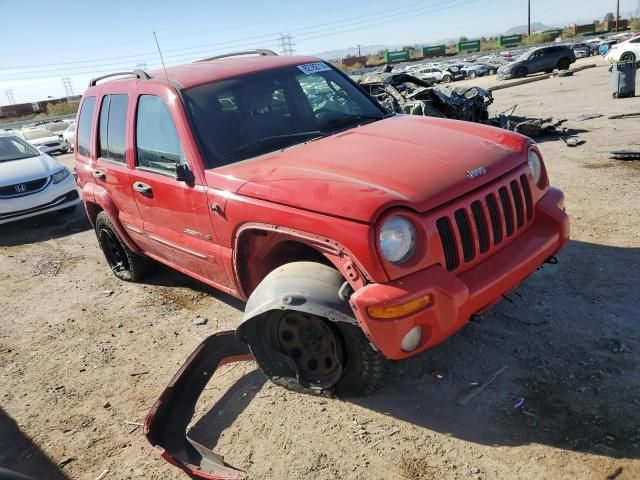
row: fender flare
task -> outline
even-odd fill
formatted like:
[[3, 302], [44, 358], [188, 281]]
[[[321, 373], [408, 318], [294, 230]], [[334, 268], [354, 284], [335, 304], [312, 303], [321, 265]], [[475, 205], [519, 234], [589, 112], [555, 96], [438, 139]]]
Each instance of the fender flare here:
[[99, 206], [109, 217], [118, 235], [130, 250], [136, 252], [140, 252], [140, 249], [128, 234], [119, 219], [119, 211], [117, 207], [114, 203], [106, 189], [102, 188], [95, 184], [87, 183], [83, 188], [83, 198], [91, 201]]
[[247, 302], [242, 322], [238, 327], [236, 331], [240, 339], [244, 340], [247, 326], [267, 312], [275, 310], [295, 310], [323, 317], [334, 322], [343, 322], [358, 325], [347, 299], [347, 290], [351, 288], [338, 270], [322, 264], [313, 262], [292, 262], [276, 268], [265, 277], [251, 295]]

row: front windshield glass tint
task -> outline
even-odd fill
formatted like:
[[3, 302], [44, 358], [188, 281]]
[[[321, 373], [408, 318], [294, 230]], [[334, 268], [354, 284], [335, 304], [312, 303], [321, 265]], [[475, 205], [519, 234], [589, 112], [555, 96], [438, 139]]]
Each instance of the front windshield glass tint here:
[[[186, 107], [200, 141], [204, 156], [209, 168], [225, 165], [280, 149], [310, 139], [298, 134], [309, 132], [320, 132], [328, 134], [382, 117], [384, 113], [356, 86], [335, 71], [324, 65], [314, 71], [297, 67], [286, 67], [207, 84], [186, 90], [184, 94]], [[282, 136], [282, 141], [272, 142], [264, 140]], [[255, 144], [256, 148], [249, 149], [243, 148]]]
[[5, 136], [0, 136], [0, 162], [16, 160], [32, 157], [39, 156], [39, 152], [27, 143], [17, 137]]

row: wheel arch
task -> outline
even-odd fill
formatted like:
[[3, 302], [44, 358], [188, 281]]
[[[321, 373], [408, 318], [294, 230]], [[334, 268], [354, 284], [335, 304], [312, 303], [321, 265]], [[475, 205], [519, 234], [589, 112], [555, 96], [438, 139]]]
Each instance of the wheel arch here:
[[348, 250], [332, 239], [288, 228], [271, 225], [253, 223], [244, 225], [237, 231], [233, 253], [233, 268], [240, 295], [246, 299], [250, 296], [266, 276], [276, 269], [289, 263], [300, 262], [310, 262], [330, 267], [338, 271], [354, 290], [363, 286], [372, 278]]

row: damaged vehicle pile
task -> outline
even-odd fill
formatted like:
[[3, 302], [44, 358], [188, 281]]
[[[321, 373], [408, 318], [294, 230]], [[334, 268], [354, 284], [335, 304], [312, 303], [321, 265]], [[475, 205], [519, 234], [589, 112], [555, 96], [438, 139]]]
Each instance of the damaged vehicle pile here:
[[120, 280], [141, 281], [154, 259], [247, 302], [243, 321], [236, 331], [212, 336], [194, 352], [148, 416], [144, 432], [166, 459], [199, 478], [244, 478], [206, 448], [184, 437], [195, 403], [215, 369], [226, 362], [253, 358], [272, 382], [295, 391], [324, 395], [368, 395], [382, 384], [385, 361], [406, 359], [447, 339], [466, 324], [474, 313], [487, 309], [549, 259], [567, 242], [570, 227], [561, 192], [551, 187], [540, 152], [528, 137], [483, 125], [389, 113], [396, 112], [426, 114], [437, 109], [441, 116], [486, 123], [490, 93], [482, 90], [434, 90], [418, 79], [387, 73], [359, 83], [388, 110], [384, 110], [348, 77], [317, 58], [281, 56], [262, 50], [251, 56], [226, 55], [167, 69], [165, 74], [135, 70], [128, 78], [108, 82], [109, 76], [93, 80], [82, 98], [76, 135], [76, 167], [84, 204], [110, 268]]

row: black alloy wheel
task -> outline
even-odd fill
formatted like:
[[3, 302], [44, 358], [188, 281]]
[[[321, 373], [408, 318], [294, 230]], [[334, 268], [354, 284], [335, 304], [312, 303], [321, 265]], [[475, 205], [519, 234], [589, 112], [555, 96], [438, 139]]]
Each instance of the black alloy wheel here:
[[105, 257], [110, 267], [114, 273], [121, 272], [129, 269], [130, 268], [127, 256], [122, 245], [113, 232], [107, 229], [101, 229], [99, 235], [100, 243], [102, 246]]

